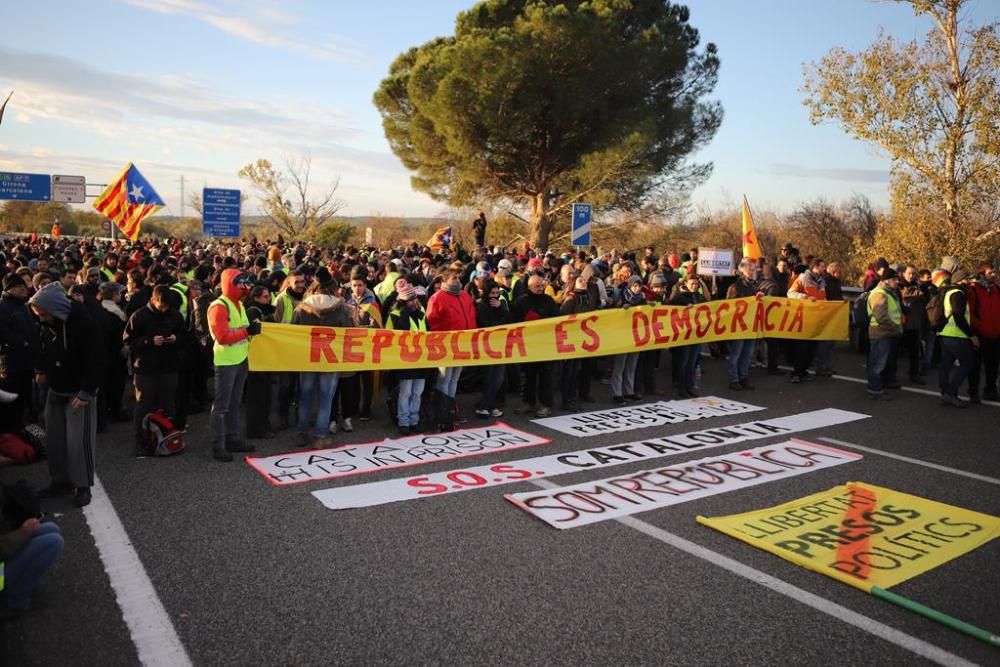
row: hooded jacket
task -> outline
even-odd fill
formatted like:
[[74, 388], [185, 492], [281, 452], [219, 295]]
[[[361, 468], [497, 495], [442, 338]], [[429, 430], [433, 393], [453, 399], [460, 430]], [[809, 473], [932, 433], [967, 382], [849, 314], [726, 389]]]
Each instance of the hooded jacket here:
[[[180, 364], [180, 352], [184, 343], [187, 331], [180, 313], [172, 307], [165, 312], [159, 311], [150, 303], [131, 315], [121, 338], [133, 354], [133, 370], [140, 375], [149, 375], [163, 373], [176, 372]], [[159, 336], [166, 338], [172, 335], [176, 337], [176, 342], [157, 346], [153, 342], [154, 337]]]
[[342, 297], [323, 294], [313, 294], [304, 298], [293, 314], [291, 324], [313, 326], [342, 327], [352, 327], [350, 316], [345, 307], [345, 301]]
[[34, 370], [38, 349], [38, 338], [31, 314], [27, 306], [27, 299], [21, 299], [8, 292], [4, 292], [0, 301], [0, 353], [6, 354], [6, 368], [8, 373], [29, 373]]
[[992, 283], [980, 282], [976, 281], [966, 291], [966, 296], [971, 317], [972, 330], [979, 336], [992, 339], [1000, 338], [1000, 286]]
[[433, 331], [452, 331], [476, 328], [476, 314], [473, 300], [468, 292], [462, 291], [455, 295], [441, 289], [434, 293], [428, 302], [427, 315], [428, 324]]
[[57, 394], [68, 396], [75, 395], [83, 401], [93, 400], [104, 376], [105, 350], [98, 325], [84, 305], [70, 299], [58, 284], [53, 284], [36, 293], [29, 302], [53, 316], [54, 321], [48, 324], [42, 323], [40, 337], [41, 351], [36, 364], [36, 370], [45, 374], [48, 388]]
[[[230, 328], [228, 308], [223, 303], [213, 304], [208, 307], [208, 319], [210, 331], [213, 339], [223, 345], [232, 345], [248, 338], [249, 334], [246, 329], [238, 328]], [[221, 281], [222, 295], [227, 297], [234, 305], [237, 310], [242, 310], [240, 289], [235, 285], [235, 280], [241, 272], [236, 269], [227, 269], [222, 272]]]

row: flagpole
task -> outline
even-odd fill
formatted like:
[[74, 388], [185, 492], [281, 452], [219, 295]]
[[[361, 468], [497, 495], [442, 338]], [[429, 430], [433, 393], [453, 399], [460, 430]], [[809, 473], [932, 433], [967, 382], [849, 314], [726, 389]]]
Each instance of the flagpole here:
[[995, 646], [1000, 646], [1000, 635], [995, 634], [905, 597], [873, 585], [870, 590], [873, 596], [890, 602], [918, 614]]

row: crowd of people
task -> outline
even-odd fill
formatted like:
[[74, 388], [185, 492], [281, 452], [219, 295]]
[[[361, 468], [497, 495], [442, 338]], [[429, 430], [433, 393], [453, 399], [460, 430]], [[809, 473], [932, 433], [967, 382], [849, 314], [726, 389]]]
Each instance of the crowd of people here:
[[[3, 292], [0, 305], [0, 433], [20, 433], [31, 423], [43, 424], [51, 482], [41, 496], [72, 496], [77, 507], [88, 505], [94, 479], [96, 439], [110, 422], [131, 422], [135, 454], [150, 454], [145, 416], [159, 411], [183, 431], [190, 415], [208, 409], [212, 457], [225, 462], [281, 431], [294, 429], [298, 447], [334, 447], [336, 435], [373, 418], [382, 401], [400, 434], [449, 430], [469, 418], [501, 418], [513, 395], [521, 395], [516, 411], [541, 417], [594, 402], [593, 384], [607, 382], [614, 404], [638, 401], [644, 396], [697, 396], [703, 347], [697, 344], [593, 358], [476, 367], [347, 372], [249, 372], [248, 342], [268, 322], [313, 326], [390, 328], [407, 331], [453, 331], [648, 304], [688, 306], [711, 300], [760, 295], [815, 300], [845, 301], [842, 266], [819, 257], [803, 257], [788, 243], [773, 260], [742, 260], [732, 276], [698, 276], [697, 249], [667, 253], [653, 247], [625, 253], [595, 249], [558, 252], [487, 245], [485, 219], [476, 221], [476, 248], [419, 246], [326, 248], [303, 242], [245, 240], [232, 242], [134, 241], [11, 236], [0, 241]], [[880, 261], [870, 267], [852, 311], [852, 323], [868, 355], [868, 396], [881, 401], [897, 386], [897, 358], [907, 361], [911, 382], [924, 385], [927, 372], [937, 363], [942, 402], [964, 408], [958, 392], [966, 383], [970, 402], [997, 398], [997, 369], [1000, 356], [1000, 289], [992, 265], [985, 261], [969, 274], [954, 257], [931, 269]], [[832, 341], [734, 340], [706, 346], [711, 355], [726, 359], [730, 391], [753, 390], [749, 369], [756, 364], [778, 376], [783, 356], [794, 384], [831, 374]], [[26, 521], [12, 545], [23, 554], [25, 541], [52, 534]], [[467, 415], [455, 400], [460, 387], [478, 395]], [[0, 558], [11, 554], [0, 540]]]

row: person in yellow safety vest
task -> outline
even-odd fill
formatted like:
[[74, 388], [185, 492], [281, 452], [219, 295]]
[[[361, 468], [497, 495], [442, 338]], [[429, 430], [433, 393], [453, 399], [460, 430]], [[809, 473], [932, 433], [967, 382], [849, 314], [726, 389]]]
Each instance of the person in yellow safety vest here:
[[209, 425], [212, 454], [216, 460], [228, 462], [233, 460], [231, 452], [251, 452], [255, 449], [240, 437], [240, 407], [248, 370], [249, 337], [260, 333], [261, 325], [259, 321], [251, 323], [240, 302], [249, 294], [253, 281], [251, 276], [236, 269], [227, 269], [222, 272], [221, 283], [222, 295], [210, 304], [208, 311], [209, 328], [214, 341], [213, 352], [215, 371], [215, 393], [210, 416]]
[[867, 305], [867, 312], [869, 319], [869, 333], [870, 346], [867, 364], [868, 383], [867, 390], [869, 398], [876, 400], [888, 400], [885, 372], [891, 359], [895, 356], [898, 342], [903, 332], [903, 314], [899, 295], [897, 273], [891, 268], [886, 268], [882, 274], [879, 284], [868, 296]]
[[176, 305], [186, 326], [190, 327], [189, 308], [189, 303], [188, 288], [186, 284], [178, 281], [170, 286], [170, 290], [175, 293], [176, 297], [174, 305]]
[[964, 408], [968, 404], [958, 399], [958, 391], [968, 377], [974, 361], [974, 350], [979, 348], [979, 339], [974, 333], [969, 321], [966, 292], [970, 276], [960, 269], [953, 272], [950, 286], [942, 286], [945, 323], [941, 331], [937, 334], [940, 344], [939, 386], [941, 394], [941, 399], [944, 404]]
[[26, 518], [19, 527], [0, 535], [0, 622], [17, 616], [29, 610], [33, 591], [37, 588], [42, 577], [63, 550], [64, 541], [58, 526], [55, 522], [40, 522], [38, 518]]
[[101, 273], [105, 282], [110, 282], [114, 281], [114, 276], [118, 269], [118, 256], [114, 253], [109, 253], [105, 256], [103, 265], [101, 268]]
[[[399, 380], [396, 405], [396, 418], [400, 434], [405, 436], [417, 431], [419, 422], [421, 400], [427, 373], [426, 369], [405, 369], [393, 372]], [[426, 332], [429, 327], [415, 289], [412, 285], [407, 284], [397, 291], [396, 306], [389, 314], [389, 328], [397, 330]]]
[[[305, 293], [307, 282], [305, 275], [298, 271], [294, 271], [285, 278], [275, 299], [274, 322], [290, 325], [295, 310], [301, 302]], [[277, 408], [278, 417], [277, 430], [281, 431], [289, 428], [291, 424], [290, 417], [291, 406], [297, 385], [298, 373], [291, 371], [277, 373], [278, 383]]]

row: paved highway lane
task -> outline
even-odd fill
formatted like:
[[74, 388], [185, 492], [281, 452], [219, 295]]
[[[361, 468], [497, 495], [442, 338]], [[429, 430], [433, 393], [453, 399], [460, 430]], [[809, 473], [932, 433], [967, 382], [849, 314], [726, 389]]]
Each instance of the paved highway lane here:
[[[134, 573], [106, 572], [92, 530], [79, 510], [53, 502], [67, 538], [67, 551], [42, 585], [39, 611], [4, 626], [3, 644], [8, 665], [133, 665], [144, 655], [148, 663], [214, 665], [271, 664], [707, 664], [764, 664], [793, 659], [808, 664], [996, 663], [997, 649], [695, 523], [695, 517], [745, 512], [786, 502], [850, 481], [861, 481], [1000, 516], [1000, 407], [989, 405], [962, 410], [940, 406], [937, 397], [897, 390], [894, 402], [870, 402], [861, 384], [830, 378], [799, 385], [754, 371], [755, 391], [728, 391], [723, 362], [705, 358], [704, 392], [764, 407], [762, 411], [579, 438], [538, 425], [508, 411], [504, 423], [553, 440], [537, 447], [285, 487], [276, 487], [245, 463], [219, 464], [208, 456], [204, 414], [194, 418], [188, 452], [173, 459], [131, 459], [127, 426], [117, 426], [99, 445], [99, 477], [155, 593], [165, 620], [155, 633], [155, 614], [136, 620], [127, 609], [145, 608]], [[871, 418], [794, 434], [806, 440], [861, 453], [859, 461], [579, 528], [557, 531], [504, 500], [504, 494], [568, 485], [786, 441], [781, 435], [658, 459], [377, 506], [331, 512], [311, 494], [315, 490], [451, 471], [792, 415], [829, 407], [869, 414]], [[996, 541], [894, 588], [897, 592], [990, 630], [1000, 631], [1000, 579], [996, 573], [1000, 544]], [[360, 443], [395, 435], [383, 418], [337, 436], [337, 443]], [[843, 374], [861, 378], [863, 359], [844, 350], [835, 360]], [[288, 435], [259, 444], [264, 454], [292, 450]], [[36, 467], [6, 472], [43, 482], [45, 470]], [[596, 410], [611, 408], [607, 388], [598, 386]], [[128, 600], [120, 605], [111, 581]]]

